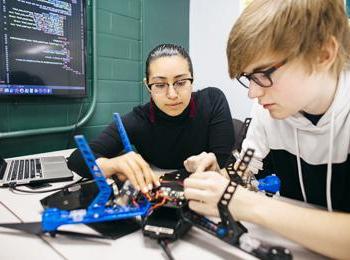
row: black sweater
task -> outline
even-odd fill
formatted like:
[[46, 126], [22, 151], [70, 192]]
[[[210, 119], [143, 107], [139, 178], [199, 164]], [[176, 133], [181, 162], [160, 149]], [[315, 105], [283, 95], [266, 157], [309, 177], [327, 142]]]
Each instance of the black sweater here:
[[[135, 107], [132, 111], [121, 118], [132, 145], [134, 145], [137, 151], [147, 162], [160, 168], [169, 169], [176, 169], [183, 168], [183, 162], [190, 156], [199, 154], [204, 151], [216, 153], [215, 154], [221, 167], [223, 166], [232, 149], [234, 142], [234, 131], [229, 107], [226, 99], [222, 91], [216, 88], [209, 87], [192, 93], [195, 105], [195, 116], [190, 118], [189, 107], [180, 115], [173, 117], [167, 115], [161, 111], [154, 105], [155, 111], [155, 123], [150, 122], [150, 103]], [[91, 148], [97, 158], [101, 157], [112, 158], [119, 155], [123, 150], [123, 146], [116, 128], [115, 123], [111, 123], [99, 136], [99, 137], [90, 143]], [[91, 177], [82, 157], [79, 151], [75, 150], [68, 160], [68, 164], [69, 168], [84, 177]]]

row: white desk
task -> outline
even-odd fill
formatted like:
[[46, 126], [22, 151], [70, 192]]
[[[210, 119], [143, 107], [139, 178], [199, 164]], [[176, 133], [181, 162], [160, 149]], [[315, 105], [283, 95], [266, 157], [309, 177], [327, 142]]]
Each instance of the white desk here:
[[[40, 237], [6, 229], [0, 228], [0, 251], [0, 259], [43, 259], [48, 260], [53, 259], [57, 259], [112, 260], [125, 258], [130, 259], [167, 259], [160, 247], [155, 241], [147, 237], [143, 237], [141, 231], [136, 232], [116, 240], [101, 240], [94, 239], [84, 240], [62, 236], [58, 236], [54, 238], [47, 236]], [[176, 260], [189, 259], [256, 259], [249, 255], [196, 228], [192, 228], [183, 238], [169, 245], [171, 252]], [[0, 222], [19, 222], [15, 214], [24, 222], [40, 221], [40, 214], [42, 210], [39, 200], [49, 194], [35, 194], [13, 193], [4, 187], [0, 191]], [[257, 226], [248, 223], [244, 223], [249, 230], [249, 234], [262, 240], [286, 247], [292, 251], [294, 259], [322, 259], [322, 256], [314, 253], [269, 231]], [[78, 230], [82, 232], [95, 232], [88, 227], [83, 225], [71, 225], [63, 228], [67, 230]], [[65, 150], [65, 151], [43, 154], [46, 155], [61, 155], [68, 156], [73, 150]], [[55, 183], [52, 187], [59, 187], [67, 183]], [[79, 177], [75, 176], [75, 180]]]

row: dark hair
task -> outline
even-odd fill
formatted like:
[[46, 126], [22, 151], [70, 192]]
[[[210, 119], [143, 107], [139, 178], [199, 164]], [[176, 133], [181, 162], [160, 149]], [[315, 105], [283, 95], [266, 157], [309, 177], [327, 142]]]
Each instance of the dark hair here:
[[187, 52], [182, 46], [173, 44], [163, 44], [156, 46], [148, 55], [146, 62], [146, 69], [145, 74], [146, 72], [146, 79], [148, 83], [149, 71], [149, 67], [151, 62], [156, 59], [162, 57], [169, 57], [179, 55], [182, 57], [187, 61], [189, 69], [192, 77], [193, 75], [193, 68], [191, 59]]

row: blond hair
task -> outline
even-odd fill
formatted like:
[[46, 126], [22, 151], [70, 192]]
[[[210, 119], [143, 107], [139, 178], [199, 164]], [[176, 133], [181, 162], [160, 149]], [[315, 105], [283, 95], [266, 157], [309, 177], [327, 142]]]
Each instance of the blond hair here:
[[253, 0], [242, 13], [233, 27], [230, 33], [227, 48], [227, 54], [230, 78], [238, 77], [248, 65], [267, 54], [279, 55], [289, 59], [298, 58], [302, 58], [308, 68], [312, 70], [314, 62], [323, 46], [333, 37], [337, 42], [339, 46], [337, 56], [331, 70], [338, 75], [343, 68], [345, 63], [348, 63], [350, 55], [350, 31], [343, 0]]

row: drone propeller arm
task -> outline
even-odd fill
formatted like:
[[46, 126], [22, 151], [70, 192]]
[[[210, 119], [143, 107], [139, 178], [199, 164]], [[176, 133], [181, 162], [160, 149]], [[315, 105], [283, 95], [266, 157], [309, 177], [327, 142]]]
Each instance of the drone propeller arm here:
[[112, 192], [111, 188], [107, 185], [106, 179], [102, 172], [96, 163], [96, 159], [91, 150], [85, 139], [82, 135], [77, 135], [79, 136], [75, 136], [75, 140], [78, 146], [78, 147], [81, 152], [86, 163], [98, 187], [99, 191], [99, 192], [96, 197], [89, 206], [89, 208], [100, 208], [105, 206], [108, 201], [110, 196]]
[[42, 228], [44, 232], [54, 232], [59, 226], [69, 224], [75, 224], [84, 223], [84, 224], [100, 222], [111, 221], [121, 219], [125, 219], [134, 217], [139, 216], [144, 216], [150, 208], [150, 203], [146, 200], [145, 200], [136, 206], [120, 206], [106, 207], [96, 208], [84, 210], [74, 210], [70, 211], [60, 210], [56, 208], [49, 208], [45, 210], [42, 216]]

